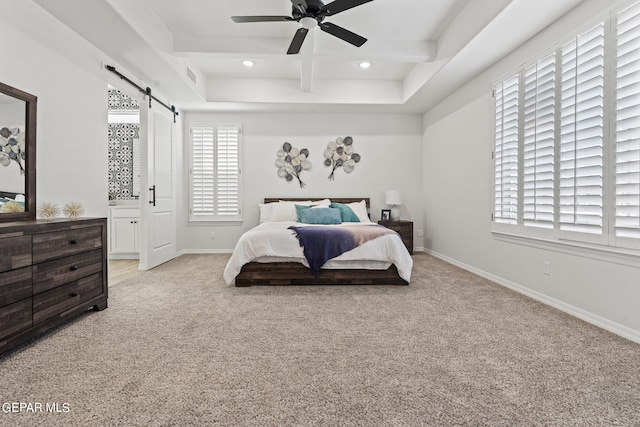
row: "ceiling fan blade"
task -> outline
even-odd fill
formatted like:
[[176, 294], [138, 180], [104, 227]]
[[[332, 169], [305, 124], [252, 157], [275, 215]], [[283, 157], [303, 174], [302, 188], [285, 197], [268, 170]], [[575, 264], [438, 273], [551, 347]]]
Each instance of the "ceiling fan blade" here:
[[367, 40], [367, 39], [361, 36], [332, 23], [320, 23], [319, 25], [320, 29], [353, 45], [359, 47], [363, 45]]
[[307, 35], [309, 30], [305, 28], [299, 28], [295, 34], [290, 46], [286, 54], [297, 54], [300, 50], [303, 43]]
[[374, 0], [337, 0], [325, 5], [319, 10], [318, 14], [321, 14], [325, 16], [331, 16], [352, 8], [353, 8]]
[[231, 18], [234, 22], [239, 23], [265, 22], [293, 21], [292, 17], [286, 16], [232, 16]]

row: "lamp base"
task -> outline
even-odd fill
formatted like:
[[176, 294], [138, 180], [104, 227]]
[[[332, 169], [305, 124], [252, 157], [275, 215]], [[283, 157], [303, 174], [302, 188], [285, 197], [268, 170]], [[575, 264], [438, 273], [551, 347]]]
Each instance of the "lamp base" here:
[[396, 205], [392, 205], [391, 210], [391, 220], [394, 221], [398, 221], [401, 219], [400, 216], [400, 208]]

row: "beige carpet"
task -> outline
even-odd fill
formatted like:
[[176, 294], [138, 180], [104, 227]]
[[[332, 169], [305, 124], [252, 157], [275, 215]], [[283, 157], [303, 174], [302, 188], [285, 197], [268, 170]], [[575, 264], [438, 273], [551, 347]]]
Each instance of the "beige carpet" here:
[[[191, 425], [236, 426], [543, 426], [640, 426], [640, 346], [531, 300], [425, 254], [416, 254], [411, 286], [267, 287], [237, 288], [224, 286], [221, 276], [228, 255], [186, 255], [151, 271], [111, 286], [108, 310], [91, 312], [0, 357], [0, 390], [3, 406], [0, 425], [15, 426], [187, 426]], [[58, 403], [60, 413], [7, 413], [7, 402]]]

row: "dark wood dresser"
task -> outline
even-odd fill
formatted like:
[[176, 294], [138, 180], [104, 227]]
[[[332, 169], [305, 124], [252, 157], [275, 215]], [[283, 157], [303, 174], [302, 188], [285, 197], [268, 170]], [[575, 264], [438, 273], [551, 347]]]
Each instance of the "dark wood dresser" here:
[[61, 219], [46, 221], [42, 220], [0, 223], [0, 353], [7, 350], [38, 334], [43, 332], [88, 309], [101, 310], [107, 308], [107, 218], [84, 218], [71, 220]]

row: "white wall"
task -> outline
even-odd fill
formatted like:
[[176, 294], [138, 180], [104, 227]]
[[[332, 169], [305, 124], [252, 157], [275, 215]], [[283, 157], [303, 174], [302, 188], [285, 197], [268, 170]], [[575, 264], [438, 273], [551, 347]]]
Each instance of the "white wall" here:
[[[600, 0], [587, 0], [568, 15], [452, 95], [425, 115], [424, 150], [425, 248], [440, 256], [606, 328], [640, 342], [640, 262], [637, 258], [609, 256], [602, 257], [590, 251], [564, 250], [557, 247], [533, 247], [494, 239], [490, 231], [490, 220], [492, 193], [492, 163], [490, 155], [492, 148], [492, 82], [542, 51], [551, 47], [571, 31], [590, 21], [613, 3]], [[551, 262], [551, 275], [543, 274], [543, 262]]]
[[[188, 198], [186, 192], [179, 204], [178, 247], [187, 252], [230, 251], [244, 231], [258, 224], [258, 205], [266, 197], [369, 197], [371, 201], [371, 214], [373, 221], [380, 217], [380, 210], [387, 207], [384, 203], [384, 190], [399, 189], [403, 195], [405, 203], [402, 207], [402, 219], [412, 219], [416, 224], [416, 235], [422, 223], [422, 117], [417, 115], [321, 114], [262, 113], [228, 114], [191, 112], [185, 114], [185, 147], [188, 146], [188, 122], [242, 122], [243, 224], [188, 224]], [[312, 169], [302, 174], [306, 187], [301, 189], [296, 181], [288, 182], [276, 175], [276, 152], [286, 140], [296, 147], [309, 149]], [[352, 173], [348, 174], [341, 170], [336, 171], [334, 182], [328, 179], [331, 169], [323, 164], [323, 154], [328, 142], [340, 137], [353, 136], [355, 151], [363, 157]], [[188, 168], [188, 155], [185, 150], [185, 169]], [[215, 232], [215, 239], [210, 238], [211, 232]], [[183, 188], [188, 188], [185, 182]]]
[[69, 200], [83, 203], [87, 216], [107, 216], [107, 151], [106, 136], [107, 128], [106, 97], [107, 77], [101, 70], [101, 63], [104, 59], [97, 50], [69, 30], [31, 1], [17, 0], [2, 0], [2, 12], [5, 17], [0, 29], [0, 81], [34, 95], [38, 97], [37, 124], [37, 204], [47, 201], [57, 203], [60, 208]]

